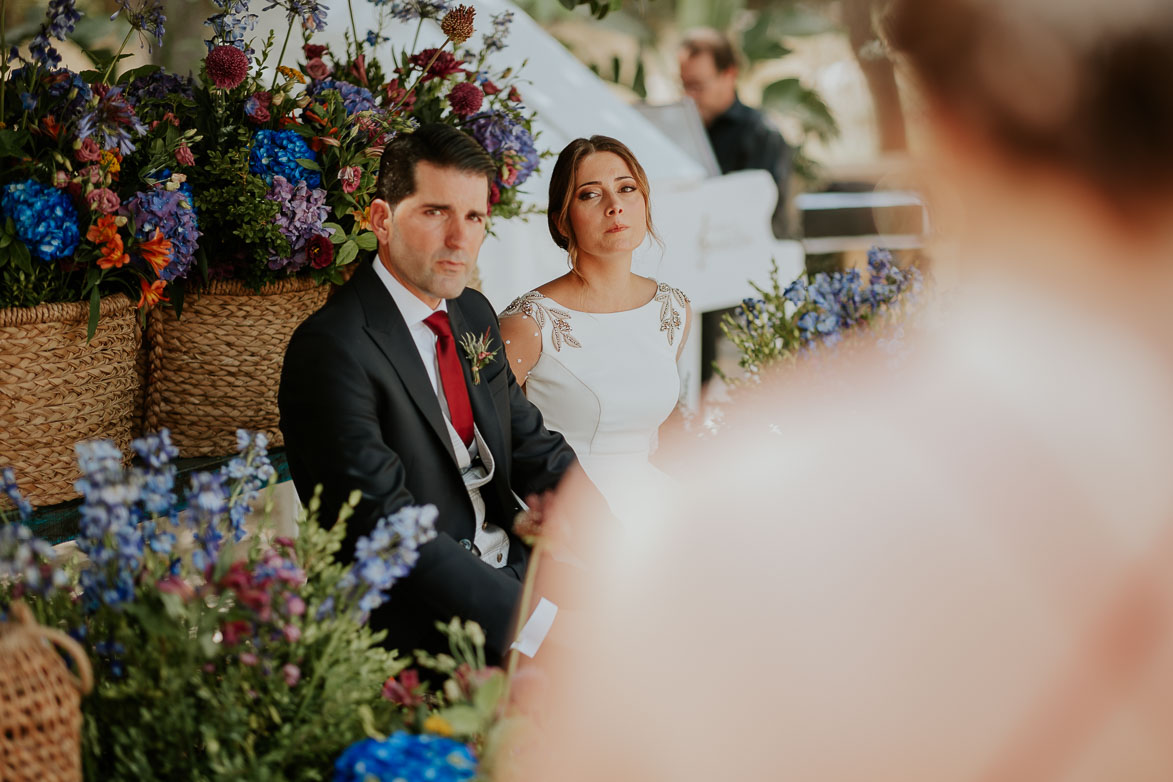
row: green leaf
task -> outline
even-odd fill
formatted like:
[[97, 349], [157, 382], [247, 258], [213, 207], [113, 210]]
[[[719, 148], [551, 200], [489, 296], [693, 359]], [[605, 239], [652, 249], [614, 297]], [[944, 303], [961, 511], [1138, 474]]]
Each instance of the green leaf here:
[[304, 168], [315, 171], [320, 171], [322, 170], [320, 166], [316, 161], [306, 158], [300, 158], [295, 161]]
[[340, 247], [335, 257], [335, 265], [340, 266], [346, 265], [353, 261], [357, 255], [358, 251], [358, 247], [354, 240], [348, 240]]
[[100, 293], [96, 286], [92, 289], [90, 297], [89, 316], [87, 326], [87, 343], [92, 339], [96, 332], [100, 310]]
[[462, 704], [458, 704], [435, 712], [449, 723], [456, 734], [464, 736], [471, 736], [479, 731], [482, 721], [480, 713], [470, 705]]
[[377, 249], [378, 239], [372, 231], [366, 231], [353, 237], [356, 244], [362, 250], [368, 251]]
[[839, 128], [832, 114], [817, 92], [804, 86], [795, 78], [788, 78], [771, 83], [763, 90], [762, 106], [767, 109], [799, 119], [805, 133], [811, 133], [826, 141], [838, 136]]
[[329, 236], [331, 242], [336, 245], [341, 244], [347, 241], [348, 237], [344, 231], [338, 230]]
[[162, 66], [153, 64], [150, 64], [129, 70], [119, 76], [119, 82], [129, 82], [141, 76], [147, 76], [158, 72], [162, 70]]
[[29, 137], [27, 132], [23, 130], [4, 129], [0, 129], [0, 157], [20, 156], [23, 148], [26, 144]]
[[780, 58], [793, 51], [779, 42], [780, 34], [776, 29], [778, 16], [768, 11], [758, 14], [754, 23], [743, 35], [741, 45], [743, 54], [750, 63]]
[[335, 222], [324, 222], [321, 226], [325, 229], [332, 229], [335, 236], [339, 233], [345, 233], [341, 225]]
[[495, 711], [504, 692], [505, 686], [505, 673], [496, 673], [479, 687], [474, 695], [474, 705], [479, 712], [486, 717], [490, 717]]

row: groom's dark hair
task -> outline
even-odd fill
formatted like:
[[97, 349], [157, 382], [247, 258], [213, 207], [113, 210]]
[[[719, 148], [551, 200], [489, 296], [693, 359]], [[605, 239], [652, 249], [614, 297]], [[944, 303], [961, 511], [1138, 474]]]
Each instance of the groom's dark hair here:
[[415, 171], [418, 162], [427, 162], [437, 166], [485, 176], [487, 184], [490, 189], [498, 168], [481, 144], [463, 131], [446, 124], [432, 123], [422, 125], [412, 133], [401, 133], [389, 142], [382, 153], [377, 184], [377, 196], [385, 201], [393, 208], [400, 202], [414, 193], [416, 185]]

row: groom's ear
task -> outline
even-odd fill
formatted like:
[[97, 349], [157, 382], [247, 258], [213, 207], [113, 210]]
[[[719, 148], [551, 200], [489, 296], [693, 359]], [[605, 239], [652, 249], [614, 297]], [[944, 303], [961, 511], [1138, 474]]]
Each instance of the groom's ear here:
[[394, 222], [392, 216], [392, 208], [384, 199], [375, 198], [370, 205], [370, 226], [380, 244], [387, 244], [390, 240], [394, 227]]

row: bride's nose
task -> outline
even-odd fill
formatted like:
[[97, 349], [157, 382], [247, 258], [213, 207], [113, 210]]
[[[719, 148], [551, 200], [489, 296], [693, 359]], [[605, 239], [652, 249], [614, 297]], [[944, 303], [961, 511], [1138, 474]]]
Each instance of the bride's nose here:
[[606, 215], [611, 216], [621, 214], [623, 210], [617, 198], [612, 197], [606, 208]]

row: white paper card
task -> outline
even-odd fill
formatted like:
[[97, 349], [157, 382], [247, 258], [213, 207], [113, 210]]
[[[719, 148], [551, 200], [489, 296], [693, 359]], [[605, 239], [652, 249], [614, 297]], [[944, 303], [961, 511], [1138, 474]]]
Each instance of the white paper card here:
[[558, 610], [557, 605], [542, 597], [511, 647], [532, 659], [536, 654], [551, 628]]

